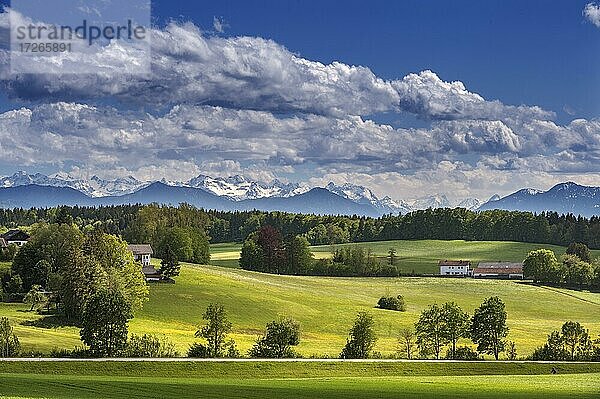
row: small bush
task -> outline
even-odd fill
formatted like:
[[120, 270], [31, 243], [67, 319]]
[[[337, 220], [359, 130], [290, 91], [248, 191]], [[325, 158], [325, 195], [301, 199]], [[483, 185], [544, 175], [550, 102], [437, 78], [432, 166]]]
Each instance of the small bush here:
[[126, 357], [155, 358], [163, 358], [176, 357], [177, 355], [174, 344], [167, 339], [158, 337], [150, 334], [145, 334], [141, 336], [131, 334], [125, 353]]
[[378, 302], [377, 307], [388, 310], [399, 311], [406, 311], [406, 305], [404, 299], [402, 295], [398, 295], [397, 297], [381, 297]]
[[470, 347], [466, 346], [456, 347], [454, 358], [452, 355], [452, 350], [448, 349], [445, 356], [446, 359], [461, 360], [471, 361], [475, 360], [479, 360], [479, 353]]
[[193, 343], [188, 350], [187, 357], [194, 358], [209, 358], [210, 356], [210, 352], [208, 347], [200, 343]]
[[76, 346], [73, 350], [70, 350], [62, 348], [53, 348], [50, 352], [49, 357], [54, 358], [78, 358], [78, 359], [94, 357], [90, 350], [85, 348]]

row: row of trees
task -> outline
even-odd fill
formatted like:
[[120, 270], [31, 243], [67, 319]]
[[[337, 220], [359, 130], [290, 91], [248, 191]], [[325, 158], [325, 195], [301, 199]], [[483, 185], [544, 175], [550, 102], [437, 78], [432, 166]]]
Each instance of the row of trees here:
[[87, 207], [64, 207], [45, 209], [0, 209], [0, 226], [12, 227], [27, 226], [40, 222], [51, 223], [76, 223], [83, 231], [87, 228], [101, 228], [107, 233], [121, 235], [130, 242], [147, 242], [158, 244], [160, 232], [173, 227], [189, 228], [205, 232], [213, 242], [240, 242], [263, 226], [272, 225], [286, 236], [302, 235], [313, 245], [400, 239], [454, 239], [477, 240], [501, 240], [555, 244], [565, 246], [572, 242], [581, 242], [592, 248], [600, 248], [600, 217], [585, 218], [570, 214], [562, 215], [552, 212], [535, 213], [497, 210], [474, 212], [463, 209], [440, 209], [416, 211], [400, 216], [387, 215], [377, 219], [357, 216], [326, 216], [254, 211], [239, 212], [207, 211], [183, 204], [177, 208], [154, 205], [125, 205], [93, 208]]
[[[497, 297], [489, 297], [479, 306], [471, 317], [452, 301], [441, 305], [433, 304], [422, 312], [414, 327], [401, 330], [399, 336], [399, 352], [409, 359], [417, 357], [440, 359], [444, 347], [449, 347], [444, 358], [460, 360], [478, 360], [481, 354], [491, 354], [497, 361], [502, 351], [510, 361], [518, 359], [515, 343], [506, 340], [509, 330], [506, 324], [506, 314], [504, 303]], [[105, 293], [90, 302], [85, 315], [81, 335], [88, 348], [77, 348], [72, 351], [54, 351], [51, 355], [57, 357], [174, 357], [179, 356], [170, 340], [149, 334], [127, 336], [127, 317], [117, 309], [125, 308], [123, 298]], [[527, 359], [531, 360], [572, 361], [600, 361], [600, 338], [592, 340], [588, 330], [577, 322], [567, 321], [560, 330], [552, 332], [544, 345], [538, 348]], [[203, 315], [204, 322], [194, 334], [203, 341], [192, 344], [187, 353], [188, 357], [207, 358], [238, 358], [242, 356], [233, 339], [229, 338], [233, 326], [221, 304], [210, 304]], [[247, 353], [250, 358], [291, 358], [300, 357], [294, 348], [300, 343], [300, 323], [289, 317], [280, 317], [266, 324], [265, 333], [259, 337]], [[340, 354], [340, 358], [351, 359], [363, 359], [381, 356], [374, 350], [377, 339], [373, 315], [363, 311], [358, 313], [348, 335], [347, 341]], [[0, 318], [0, 357], [10, 357], [19, 355], [20, 343], [7, 318]], [[458, 346], [459, 339], [470, 338], [477, 346], [475, 351], [469, 346]]]
[[547, 342], [542, 346], [536, 349], [534, 353], [530, 356], [530, 360], [575, 361], [600, 361], [600, 337], [594, 340], [590, 336], [589, 331], [578, 322], [569, 321], [564, 323], [560, 331], [554, 331], [548, 335]]
[[542, 249], [530, 252], [524, 261], [523, 269], [524, 277], [533, 279], [537, 283], [566, 286], [579, 289], [586, 288], [600, 288], [600, 260], [592, 261], [589, 249], [583, 244], [571, 244], [568, 248], [566, 253], [559, 261], [552, 250]]
[[46, 292], [56, 311], [74, 323], [80, 322], [87, 303], [97, 294], [107, 291], [116, 292], [121, 295], [133, 312], [139, 310], [147, 299], [148, 289], [139, 263], [135, 262], [125, 242], [121, 238], [95, 230], [87, 233], [82, 233], [77, 226], [66, 224], [53, 224], [49, 225], [39, 225], [32, 229], [32, 238], [20, 248], [13, 261], [10, 271], [2, 278], [5, 291], [14, 295], [29, 292], [35, 287], [37, 291]]
[[399, 269], [392, 263], [382, 262], [368, 249], [358, 246], [343, 247], [335, 250], [331, 259], [327, 258], [315, 260], [310, 250], [309, 243], [304, 236], [289, 236], [284, 239], [281, 232], [273, 226], [267, 225], [259, 228], [256, 232], [251, 234], [243, 244], [239, 264], [242, 269], [278, 274], [338, 276], [399, 276]]
[[[497, 297], [490, 297], [484, 301], [471, 317], [457, 305], [451, 302], [441, 305], [433, 304], [423, 311], [415, 325], [415, 330], [405, 329], [400, 333], [400, 342], [409, 359], [414, 358], [413, 349], [416, 344], [420, 358], [434, 357], [439, 360], [443, 347], [450, 346], [446, 358], [470, 360], [478, 357], [478, 352], [493, 355], [497, 361], [500, 353], [509, 348], [509, 356], [513, 361], [516, 357], [516, 351], [513, 343], [507, 345], [506, 338], [509, 330], [506, 324], [507, 316], [504, 303]], [[217, 304], [210, 304], [203, 316], [206, 324], [200, 327], [196, 333], [196, 337], [203, 338], [206, 342], [193, 344], [188, 353], [189, 357], [240, 357], [233, 340], [227, 338], [232, 329], [232, 324], [228, 319], [224, 306]], [[299, 356], [293, 349], [300, 341], [300, 324], [289, 317], [281, 317], [267, 324], [265, 332], [255, 343], [248, 353], [249, 357], [264, 358], [286, 358]], [[340, 353], [340, 357], [350, 359], [371, 357], [377, 340], [373, 316], [366, 312], [359, 312], [350, 330], [346, 344]], [[470, 338], [477, 346], [477, 353], [468, 347], [457, 348], [457, 342], [463, 338]]]

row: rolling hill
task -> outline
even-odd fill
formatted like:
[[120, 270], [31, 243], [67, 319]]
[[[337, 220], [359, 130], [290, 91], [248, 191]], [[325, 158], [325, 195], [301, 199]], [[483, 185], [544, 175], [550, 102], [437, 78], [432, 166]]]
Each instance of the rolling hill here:
[[[256, 338], [263, 332], [265, 324], [279, 315], [289, 315], [301, 322], [302, 336], [298, 351], [306, 356], [338, 356], [357, 311], [367, 310], [373, 313], [379, 338], [375, 349], [385, 354], [395, 353], [399, 328], [410, 327], [428, 304], [454, 301], [470, 313], [488, 296], [497, 295], [506, 301], [511, 340], [515, 341], [520, 355], [525, 355], [544, 342], [549, 332], [560, 327], [565, 320], [580, 321], [596, 337], [600, 332], [600, 294], [543, 288], [515, 282], [465, 279], [421, 278], [333, 278], [272, 275], [227, 268], [185, 264], [176, 284], [153, 284], [150, 288], [150, 299], [130, 323], [130, 332], [162, 334], [169, 337], [181, 352], [185, 352], [188, 346], [195, 341], [194, 333], [202, 320], [202, 313], [209, 303], [222, 302], [226, 308], [234, 328], [232, 335], [242, 352], [248, 350]], [[38, 313], [26, 311], [27, 305], [2, 303], [0, 313], [11, 319], [25, 349], [48, 351], [54, 347], [71, 348], [80, 344], [77, 327], [60, 327], [50, 322], [41, 322]], [[407, 312], [397, 312], [375, 309], [375, 305], [381, 296], [403, 294], [407, 303]]]

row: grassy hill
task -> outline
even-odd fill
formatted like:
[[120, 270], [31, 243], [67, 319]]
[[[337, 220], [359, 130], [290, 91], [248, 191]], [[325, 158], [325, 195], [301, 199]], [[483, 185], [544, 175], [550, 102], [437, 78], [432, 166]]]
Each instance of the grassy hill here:
[[[509, 339], [516, 341], [519, 355], [526, 355], [543, 342], [550, 331], [557, 329], [567, 320], [575, 320], [584, 324], [595, 337], [600, 333], [600, 294], [543, 288], [515, 282], [464, 279], [422, 278], [339, 278], [279, 276], [212, 266], [184, 265], [176, 284], [153, 284], [150, 289], [150, 300], [131, 323], [131, 332], [164, 334], [174, 341], [182, 353], [194, 340], [194, 333], [206, 306], [212, 302], [220, 302], [224, 304], [234, 325], [234, 337], [243, 353], [247, 350], [269, 321], [282, 314], [291, 316], [301, 322], [302, 336], [298, 351], [306, 356], [337, 356], [345, 342], [347, 332], [357, 311], [370, 310], [374, 316], [379, 339], [375, 349], [389, 355], [397, 349], [396, 337], [400, 328], [412, 325], [420, 313], [428, 304], [455, 301], [471, 314], [486, 296], [498, 295], [506, 302], [510, 332]], [[40, 324], [38, 315], [25, 311], [28, 306], [20, 304], [0, 304], [0, 313], [12, 319], [25, 349], [49, 350], [57, 346], [69, 348], [80, 345], [76, 327], [55, 327], [50, 323]], [[401, 313], [373, 308], [380, 296], [387, 295], [405, 295], [408, 311]]]
[[[448, 259], [457, 259], [471, 260], [475, 264], [481, 261], [511, 261], [518, 262], [522, 261], [530, 251], [543, 248], [552, 250], [559, 256], [565, 253], [566, 248], [552, 245], [497, 241], [481, 241], [475, 242], [459, 240], [397, 240], [352, 244], [345, 244], [311, 247], [316, 258], [330, 257], [335, 248], [351, 245], [358, 245], [371, 249], [376, 256], [386, 257], [390, 248], [395, 248], [398, 257], [397, 264], [403, 273], [439, 273], [437, 265], [439, 260]], [[238, 262], [241, 244], [228, 244], [211, 244], [211, 264], [218, 266], [231, 267], [238, 267]], [[600, 251], [592, 251], [594, 257], [600, 257]]]
[[[0, 362], [0, 396], [12, 398], [162, 398], [166, 397], [187, 398], [282, 398], [410, 398], [421, 397], [494, 399], [499, 398], [594, 398], [600, 396], [600, 365], [584, 364], [447, 363], [391, 363], [305, 362], [277, 363], [255, 362], [250, 363], [210, 362], [134, 362], [46, 362], [40, 363]], [[560, 372], [556, 375], [550, 375], [549, 370], [555, 366]]]

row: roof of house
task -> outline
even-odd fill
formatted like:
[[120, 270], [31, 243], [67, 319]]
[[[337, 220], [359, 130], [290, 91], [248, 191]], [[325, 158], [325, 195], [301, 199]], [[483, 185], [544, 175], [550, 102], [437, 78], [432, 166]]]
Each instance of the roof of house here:
[[161, 275], [161, 273], [152, 266], [151, 265], [149, 266], [143, 266], [142, 269], [142, 273], [146, 276]]
[[6, 248], [8, 245], [4, 238], [0, 237], [0, 248]]
[[440, 260], [438, 264], [440, 265], [438, 266], [470, 266], [471, 262], [468, 260]]
[[477, 268], [484, 269], [507, 269], [520, 268], [522, 271], [523, 265], [522, 263], [514, 262], [480, 262], [477, 267]]
[[150, 244], [131, 244], [129, 245], [128, 246], [129, 250], [135, 255], [141, 255], [148, 254], [152, 255], [154, 253]]
[[30, 235], [25, 232], [21, 230], [16, 229], [12, 229], [0, 236], [5, 239], [7, 242], [10, 241], [26, 241], [30, 239]]
[[478, 267], [474, 269], [473, 274], [476, 275], [482, 274], [483, 275], [487, 274], [490, 275], [502, 275], [519, 274], [523, 274], [523, 270], [522, 267], [514, 268], [482, 268]]

